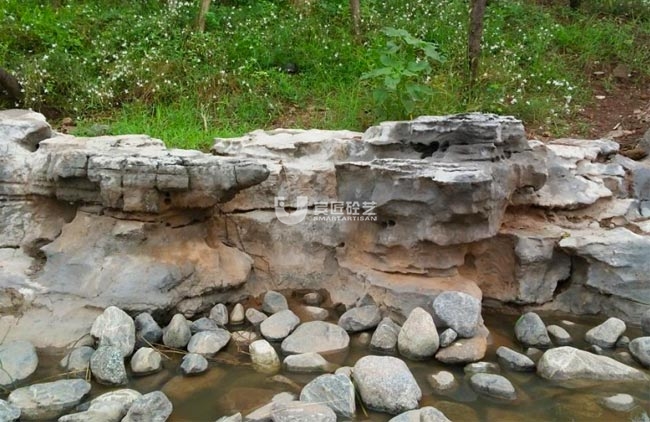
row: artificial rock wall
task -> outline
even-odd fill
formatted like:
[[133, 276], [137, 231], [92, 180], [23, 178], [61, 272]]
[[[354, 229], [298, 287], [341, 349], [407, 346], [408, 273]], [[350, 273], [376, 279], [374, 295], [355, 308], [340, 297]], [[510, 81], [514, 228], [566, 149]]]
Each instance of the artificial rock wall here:
[[[361, 133], [346, 131], [294, 130], [256, 131], [237, 139], [216, 139], [211, 153], [166, 149], [161, 141], [140, 135], [82, 138], [54, 133], [40, 114], [19, 110], [0, 111], [0, 337], [27, 338], [41, 346], [65, 346], [85, 334], [97, 313], [112, 304], [134, 313], [145, 310], [162, 315], [179, 311], [191, 317], [218, 302], [231, 302], [272, 289], [326, 289], [334, 301], [350, 305], [368, 293], [387, 310], [404, 316], [415, 306], [428, 305], [433, 297], [445, 290], [465, 291], [493, 306], [511, 305], [585, 313], [606, 313], [634, 322], [650, 303], [650, 165], [617, 155], [618, 145], [610, 140], [556, 140], [546, 144], [527, 140], [521, 122], [513, 118], [479, 114], [421, 118], [406, 122], [387, 122]], [[372, 217], [359, 222], [357, 210], [333, 214], [354, 203], [372, 205]], [[301, 215], [298, 198], [304, 196], [308, 212], [298, 224], [284, 224], [282, 216]], [[277, 197], [285, 198], [285, 208], [276, 207]]]

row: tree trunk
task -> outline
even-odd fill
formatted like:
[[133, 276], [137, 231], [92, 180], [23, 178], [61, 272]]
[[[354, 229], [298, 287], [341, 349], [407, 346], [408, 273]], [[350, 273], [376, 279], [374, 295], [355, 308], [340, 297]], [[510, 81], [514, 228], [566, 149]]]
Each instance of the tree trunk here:
[[207, 13], [209, 9], [211, 0], [200, 0], [200, 7], [197, 24], [197, 31], [201, 33], [205, 31], [205, 22]]
[[355, 37], [359, 38], [361, 35], [360, 20], [361, 22], [360, 9], [360, 0], [350, 0], [350, 7], [352, 19], [353, 31]]
[[484, 17], [487, 0], [471, 0], [470, 21], [469, 27], [468, 46], [469, 72], [469, 84], [470, 88], [473, 87], [478, 76], [480, 60], [482, 33], [483, 35]]
[[11, 74], [4, 69], [0, 67], [0, 89], [4, 89], [12, 100], [16, 102], [20, 102], [23, 97], [22, 88], [20, 84], [16, 78]]

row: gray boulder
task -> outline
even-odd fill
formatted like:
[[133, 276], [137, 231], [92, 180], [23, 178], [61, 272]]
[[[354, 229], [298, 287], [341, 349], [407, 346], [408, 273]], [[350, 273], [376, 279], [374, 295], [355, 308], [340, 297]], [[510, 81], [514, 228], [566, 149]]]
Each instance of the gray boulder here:
[[262, 306], [262, 310], [267, 313], [272, 314], [285, 310], [289, 309], [287, 300], [282, 294], [272, 290], [267, 292], [264, 296]]
[[528, 312], [520, 317], [515, 324], [515, 334], [518, 341], [527, 347], [533, 347], [545, 349], [551, 347], [552, 344], [545, 325], [541, 318], [535, 312]]
[[281, 364], [279, 358], [275, 350], [267, 340], [257, 340], [249, 345], [249, 351], [254, 369], [259, 372], [272, 374], [279, 371]]
[[99, 383], [114, 386], [126, 384], [128, 380], [122, 353], [118, 348], [111, 346], [100, 346], [93, 354], [90, 360], [90, 368], [93, 375]]
[[21, 420], [46, 420], [58, 418], [72, 409], [89, 393], [91, 386], [88, 382], [80, 379], [71, 379], [31, 385], [31, 386], [20, 388], [15, 390], [9, 395], [8, 402], [21, 410]]
[[647, 376], [642, 372], [608, 357], [597, 355], [568, 346], [563, 346], [546, 351], [537, 363], [537, 374], [543, 378], [556, 381], [577, 380], [610, 381], [647, 381]]
[[630, 342], [628, 347], [630, 352], [634, 358], [644, 366], [650, 369], [650, 335], [645, 337], [640, 337], [636, 338]]
[[371, 350], [382, 353], [392, 353], [396, 350], [397, 346], [398, 337], [401, 327], [394, 322], [389, 317], [385, 317], [381, 321], [374, 332], [371, 339], [370, 346]]
[[560, 346], [570, 344], [572, 341], [571, 335], [563, 328], [557, 325], [550, 325], [546, 327], [549, 335], [555, 344], [560, 345]]
[[458, 335], [452, 328], [447, 328], [440, 334], [439, 339], [439, 344], [441, 348], [447, 347], [450, 345], [457, 339]]
[[92, 400], [86, 410], [81, 412], [65, 415], [58, 419], [58, 422], [117, 422], [121, 421], [134, 401], [143, 395], [133, 389], [119, 389], [121, 390], [112, 391], [101, 395]]
[[272, 422], [278, 422], [336, 422], [336, 415], [332, 409], [324, 404], [306, 403], [299, 401], [291, 401], [293, 402], [278, 403], [274, 404], [271, 412]]
[[398, 348], [400, 353], [407, 358], [414, 360], [423, 360], [432, 357], [438, 349], [439, 345], [439, 339], [436, 327], [430, 314], [421, 308], [417, 307], [409, 314], [398, 335]]
[[263, 337], [270, 341], [279, 341], [285, 339], [300, 323], [300, 319], [290, 310], [287, 309], [276, 312], [260, 324], [260, 331]]
[[230, 314], [230, 323], [234, 325], [238, 325], [243, 323], [245, 320], [245, 313], [243, 305], [239, 303], [238, 303], [236, 304], [235, 304]]
[[317, 403], [324, 404], [332, 409], [338, 417], [345, 419], [350, 419], [354, 418], [356, 409], [355, 400], [355, 389], [349, 377], [342, 375], [325, 374], [317, 377], [303, 387], [300, 396], [300, 401], [310, 403]]
[[589, 343], [604, 348], [614, 348], [618, 339], [625, 331], [626, 327], [625, 322], [617, 318], [611, 317], [601, 324], [589, 330], [585, 335], [585, 340]]
[[0, 386], [4, 387], [8, 387], [29, 377], [38, 368], [38, 358], [35, 348], [30, 342], [22, 340], [17, 340], [0, 345], [0, 363], [2, 366], [0, 373]]
[[459, 339], [447, 347], [438, 350], [434, 357], [439, 361], [448, 364], [461, 364], [479, 361], [484, 358], [487, 350], [487, 339], [483, 336], [477, 336], [470, 339]]
[[248, 308], [245, 312], [245, 317], [246, 319], [251, 325], [256, 326], [260, 325], [264, 320], [268, 318], [269, 317], [265, 314], [253, 308]]
[[11, 422], [20, 419], [21, 412], [19, 408], [1, 399], [0, 400], [0, 421]]
[[209, 315], [209, 319], [213, 320], [220, 326], [225, 327], [228, 323], [229, 319], [229, 315], [227, 307], [223, 303], [218, 303], [211, 309]]
[[167, 327], [163, 331], [163, 342], [166, 346], [180, 349], [185, 348], [190, 340], [191, 336], [190, 324], [182, 314], [175, 314]]
[[136, 330], [136, 344], [141, 347], [146, 345], [159, 344], [162, 340], [162, 336], [163, 334], [162, 329], [149, 313], [144, 312], [137, 315], [134, 321]]
[[89, 364], [91, 356], [95, 351], [92, 347], [86, 346], [82, 346], [74, 349], [63, 358], [59, 363], [60, 368], [67, 372], [82, 371], [86, 370]]
[[319, 353], [327, 353], [341, 351], [348, 348], [350, 341], [348, 333], [342, 328], [337, 325], [331, 323], [320, 321], [311, 321], [300, 325], [287, 337], [283, 341], [281, 345], [282, 352], [286, 354], [295, 354], [312, 352]]
[[305, 372], [309, 373], [314, 372], [326, 372], [331, 368], [331, 364], [318, 353], [310, 352], [311, 353], [306, 353], [287, 356], [284, 360], [283, 365], [286, 370], [292, 372]]
[[189, 353], [183, 357], [181, 365], [180, 364], [181, 372], [185, 375], [192, 375], [201, 373], [205, 372], [208, 368], [208, 362], [204, 356], [200, 354], [193, 353]]
[[157, 372], [162, 369], [162, 357], [160, 353], [154, 349], [147, 347], [142, 347], [136, 351], [134, 355], [131, 357], [130, 366], [133, 373], [137, 375], [145, 375]]
[[354, 381], [363, 402], [368, 408], [382, 412], [397, 414], [410, 410], [417, 409], [422, 393], [414, 377], [404, 362], [398, 358], [387, 356], [365, 356], [357, 361], [353, 370]]
[[154, 391], [140, 397], [133, 402], [122, 422], [164, 422], [171, 415], [173, 408], [172, 404], [164, 393], [158, 391]]
[[194, 334], [191, 338], [187, 346], [187, 350], [191, 353], [201, 354], [207, 356], [212, 356], [225, 347], [230, 340], [231, 336], [227, 330], [223, 329], [219, 329], [216, 331], [204, 331]]
[[211, 318], [203, 317], [195, 321], [190, 324], [190, 332], [193, 334], [204, 331], [216, 331], [220, 329], [219, 324]]
[[477, 299], [465, 293], [454, 291], [448, 291], [442, 293], [435, 298], [432, 305], [435, 316], [443, 328], [446, 327], [452, 328], [461, 337], [466, 338], [470, 338], [476, 335], [481, 317], [481, 302]]
[[484, 373], [479, 373], [471, 376], [470, 381], [470, 385], [474, 391], [480, 394], [486, 395], [494, 398], [508, 400], [515, 400], [517, 396], [516, 391], [511, 382], [501, 375]]
[[643, 334], [646, 335], [650, 336], [650, 309], [648, 309], [642, 315], [640, 323]]
[[535, 371], [535, 363], [527, 356], [523, 354], [517, 352], [509, 348], [504, 346], [500, 346], [496, 352], [498, 358], [501, 364], [510, 369], [515, 371], [524, 372]]
[[375, 305], [367, 305], [350, 309], [343, 314], [337, 324], [349, 332], [355, 332], [362, 331], [376, 327], [381, 320], [381, 314], [379, 308]]
[[427, 406], [419, 409], [408, 411], [396, 416], [389, 420], [389, 422], [450, 422], [450, 420], [439, 410], [431, 406]]
[[122, 310], [114, 306], [110, 306], [104, 310], [104, 312], [95, 319], [90, 331], [91, 335], [97, 339], [100, 346], [112, 346], [118, 348], [124, 357], [130, 356], [133, 352], [135, 345], [135, 324], [132, 318]]

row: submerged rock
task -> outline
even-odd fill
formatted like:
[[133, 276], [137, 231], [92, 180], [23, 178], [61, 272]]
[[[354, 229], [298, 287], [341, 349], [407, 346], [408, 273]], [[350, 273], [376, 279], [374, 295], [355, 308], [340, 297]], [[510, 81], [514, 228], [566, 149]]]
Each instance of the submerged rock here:
[[134, 401], [142, 396], [142, 394], [132, 389], [119, 389], [121, 390], [112, 391], [101, 395], [92, 400], [86, 410], [78, 413], [66, 415], [58, 419], [58, 422], [113, 422], [121, 421], [131, 406]]
[[338, 325], [349, 332], [357, 332], [375, 328], [381, 320], [381, 314], [379, 308], [375, 305], [365, 305], [348, 310], [339, 318]]
[[535, 363], [527, 356], [523, 354], [517, 352], [505, 346], [501, 346], [497, 349], [496, 353], [499, 360], [503, 365], [515, 371], [526, 372], [535, 371]]
[[90, 332], [92, 336], [98, 340], [100, 346], [112, 346], [119, 349], [123, 357], [130, 356], [133, 352], [135, 345], [135, 324], [132, 318], [122, 310], [114, 306], [110, 306], [103, 311], [102, 315], [98, 316], [93, 324]]
[[[55, 419], [72, 409], [89, 393], [91, 386], [88, 382], [80, 379], [75, 379], [71, 380], [62, 380], [51, 382], [32, 385], [14, 390], [9, 396], [8, 400], [10, 404], [20, 409], [21, 413], [21, 420], [44, 420]], [[116, 353], [120, 353], [119, 349], [116, 349]]]
[[499, 399], [512, 400], [517, 399], [516, 391], [511, 382], [501, 375], [484, 373], [479, 373], [471, 376], [470, 381], [471, 387], [478, 393]]
[[310, 352], [311, 353], [306, 353], [287, 356], [284, 360], [283, 365], [286, 370], [292, 372], [326, 372], [330, 368], [331, 364], [320, 355], [318, 353]]
[[616, 394], [616, 395], [604, 398], [602, 401], [602, 404], [609, 409], [616, 411], [623, 412], [627, 412], [633, 409], [636, 405], [634, 398], [628, 394]]
[[436, 327], [430, 314], [421, 308], [417, 307], [409, 314], [398, 335], [398, 348], [400, 353], [407, 358], [415, 360], [423, 360], [433, 356], [438, 349], [439, 345], [439, 339]]
[[328, 353], [341, 351], [349, 348], [350, 339], [349, 335], [343, 328], [331, 323], [320, 321], [311, 321], [300, 325], [287, 337], [283, 341], [281, 345], [282, 352], [286, 354], [295, 354], [312, 352], [319, 353]]
[[95, 350], [91, 347], [87, 346], [82, 346], [74, 349], [63, 358], [59, 363], [59, 367], [66, 371], [66, 372], [83, 371], [87, 369], [90, 361], [90, 359]]
[[27, 378], [34, 373], [38, 366], [38, 357], [35, 348], [30, 342], [22, 340], [16, 340], [4, 344], [0, 344], [0, 362], [2, 365], [2, 370], [0, 370], [0, 387], [9, 387]]
[[275, 373], [280, 370], [281, 364], [279, 358], [275, 350], [267, 340], [257, 340], [249, 345], [249, 350], [254, 369], [260, 372], [270, 374]]
[[357, 361], [353, 370], [353, 378], [364, 404], [371, 409], [392, 414], [398, 414], [410, 410], [417, 409], [422, 393], [414, 377], [404, 362], [400, 359], [388, 356], [365, 356]]
[[304, 402], [324, 404], [332, 409], [339, 418], [350, 419], [354, 418], [356, 409], [355, 400], [355, 389], [350, 378], [344, 375], [339, 375], [325, 374], [314, 379], [303, 388], [300, 395], [300, 401]]
[[537, 374], [546, 379], [558, 381], [571, 380], [626, 381], [648, 381], [648, 377], [642, 372], [608, 357], [597, 355], [568, 346], [563, 346], [546, 351], [537, 364]]
[[185, 375], [192, 375], [199, 374], [205, 372], [208, 368], [208, 362], [205, 357], [200, 354], [193, 353], [189, 353], [183, 357], [181, 365], [180, 364], [181, 372]]
[[459, 385], [452, 373], [447, 371], [439, 371], [438, 373], [432, 374], [427, 377], [427, 380], [431, 386], [435, 391], [439, 393], [444, 392], [455, 389]]
[[481, 319], [481, 302], [477, 299], [463, 292], [451, 291], [441, 293], [435, 298], [432, 305], [434, 313], [438, 320], [442, 323], [442, 327], [448, 327], [453, 329], [460, 337], [467, 338], [473, 337], [477, 334], [479, 323]]
[[626, 324], [621, 320], [617, 318], [610, 318], [601, 324], [587, 331], [584, 339], [591, 344], [604, 348], [611, 348], [615, 347], [617, 340], [626, 330]]
[[319, 422], [337, 422], [336, 415], [332, 409], [324, 404], [306, 403], [299, 401], [291, 401], [293, 402], [278, 403], [274, 404], [271, 412], [272, 422], [298, 422], [302, 421]]
[[515, 334], [518, 341], [527, 347], [533, 347], [545, 349], [551, 347], [552, 344], [545, 325], [541, 318], [535, 312], [528, 312], [520, 317], [515, 324]]
[[552, 339], [554, 343], [560, 346], [570, 344], [572, 341], [571, 335], [563, 328], [557, 325], [547, 325], [547, 331], [549, 335]]

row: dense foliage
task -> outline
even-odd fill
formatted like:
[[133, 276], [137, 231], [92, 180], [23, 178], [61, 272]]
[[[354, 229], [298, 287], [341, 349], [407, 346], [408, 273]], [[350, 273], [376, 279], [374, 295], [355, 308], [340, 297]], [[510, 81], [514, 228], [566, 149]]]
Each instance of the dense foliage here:
[[[58, 118], [68, 116], [78, 120], [78, 133], [90, 133], [95, 122], [108, 123], [110, 133], [147, 132], [180, 147], [205, 147], [213, 136], [240, 134], [253, 129], [283, 126], [362, 129], [382, 119], [477, 110], [518, 115], [529, 125], [553, 126], [558, 132], [580, 107], [592, 99], [588, 80], [596, 70], [609, 70], [620, 62], [630, 67], [636, 81], [645, 82], [650, 74], [650, 4], [644, 0], [588, 0], [577, 10], [571, 10], [564, 1], [491, 0], [487, 9], [480, 79], [473, 90], [467, 90], [467, 0], [361, 0], [362, 39], [354, 37], [347, 1], [327, 0], [304, 2], [273, 0], [213, 1], [203, 34], [194, 30], [199, 1], [176, 1], [172, 8], [163, 0], [0, 0], [0, 65], [17, 76], [24, 88], [24, 105]], [[391, 101], [404, 101], [401, 90], [377, 97], [377, 78], [360, 78], [385, 66], [381, 61], [390, 37], [387, 27], [405, 31], [422, 46], [434, 45], [442, 60], [427, 61], [427, 69], [415, 64], [408, 83], [419, 91], [404, 107], [386, 107]], [[404, 63], [419, 63], [416, 51], [411, 58], [402, 56]]]

